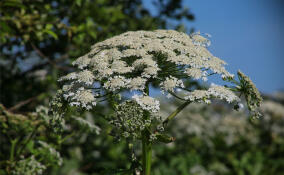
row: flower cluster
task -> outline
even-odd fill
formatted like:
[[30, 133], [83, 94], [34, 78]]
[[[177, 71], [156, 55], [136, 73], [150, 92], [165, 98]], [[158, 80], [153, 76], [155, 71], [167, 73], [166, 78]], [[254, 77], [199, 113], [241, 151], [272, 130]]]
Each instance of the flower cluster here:
[[186, 70], [185, 68], [185, 73], [189, 76], [193, 78], [193, 79], [197, 79], [197, 80], [202, 78], [202, 80], [207, 81], [207, 77], [208, 73], [205, 71], [200, 70], [202, 69], [196, 68], [187, 68]]
[[115, 133], [117, 137], [118, 136], [122, 136], [126, 138], [131, 138], [135, 139], [141, 137], [140, 134], [146, 127], [149, 127], [154, 120], [160, 120], [159, 114], [155, 113], [150, 113], [147, 118], [145, 118], [144, 111], [142, 107], [136, 102], [132, 100], [128, 100], [118, 105], [117, 110], [114, 117], [113, 118], [110, 123], [114, 125], [114, 127], [119, 131]]
[[[194, 90], [185, 80], [192, 79], [203, 81], [207, 81], [209, 77], [214, 74], [218, 74], [224, 80], [236, 83], [234, 76], [225, 69], [226, 62], [212, 55], [207, 48], [210, 44], [210, 40], [197, 33], [191, 35], [171, 30], [157, 30], [155, 31], [132, 31], [124, 33], [93, 45], [90, 52], [74, 61], [72, 64], [78, 68], [78, 72], [72, 72], [58, 80], [64, 83], [63, 90], [63, 97], [67, 100], [70, 105], [84, 108], [88, 110], [93, 108], [96, 104], [102, 101], [108, 100], [115, 111], [115, 116], [111, 119], [111, 123], [115, 126], [119, 134], [127, 138], [138, 138], [145, 127], [149, 131], [155, 127], [154, 120], [159, 119], [156, 115], [160, 109], [160, 102], [149, 95], [149, 86], [158, 87], [163, 94], [166, 93], [179, 99], [184, 100], [186, 104], [193, 102], [203, 102], [210, 104], [212, 99], [217, 98], [225, 101], [229, 103], [240, 103], [240, 98], [234, 94], [235, 87], [230, 88], [213, 84], [207, 89], [202, 90], [198, 89]], [[251, 111], [256, 111], [255, 108], [259, 105], [261, 97], [253, 84], [246, 76], [239, 72], [238, 75], [240, 79], [241, 89], [244, 93]], [[158, 135], [150, 133], [149, 135], [150, 141], [156, 140]], [[176, 90], [182, 91], [185, 96], [181, 97], [175, 94]], [[127, 92], [134, 93], [139, 95], [133, 95], [131, 100]], [[123, 100], [115, 98], [120, 95], [124, 95]], [[158, 128], [154, 131], [159, 134]], [[240, 105], [236, 105], [238, 109]]]
[[184, 98], [187, 100], [194, 102], [200, 102], [211, 103], [210, 99], [212, 98], [216, 98], [224, 100], [228, 102], [229, 103], [235, 102], [239, 102], [240, 101], [239, 97], [235, 95], [232, 91], [227, 88], [226, 87], [213, 84], [212, 84], [210, 88], [207, 90], [195, 90], [187, 94], [188, 95]]
[[41, 145], [41, 149], [40, 147], [39, 151], [44, 150], [42, 151], [47, 150], [49, 154], [48, 155], [48, 156], [52, 156], [55, 160], [57, 164], [57, 165], [61, 166], [63, 164], [63, 160], [59, 152], [57, 151], [51, 146], [45, 142], [43, 141], [39, 141], [37, 142]]
[[179, 87], [184, 88], [183, 81], [171, 76], [170, 77], [166, 77], [165, 81], [164, 81], [160, 83], [161, 89], [166, 91], [173, 92], [174, 90], [174, 88]]
[[159, 101], [149, 96], [139, 95], [134, 95], [132, 98], [136, 101], [137, 105], [138, 103], [142, 109], [145, 110], [149, 111], [154, 113], [159, 111], [160, 107], [159, 109], [160, 104]]
[[22, 174], [28, 175], [32, 175], [36, 174], [38, 175], [42, 175], [44, 171], [46, 168], [47, 167], [41, 164], [41, 163], [36, 160], [34, 156], [32, 156], [30, 157], [25, 159], [21, 159], [21, 160], [17, 162], [17, 165], [15, 165], [15, 169], [12, 170], [11, 174], [14, 175], [24, 175]]
[[[229, 79], [233, 77], [224, 67], [226, 63], [222, 60], [212, 55], [207, 48], [210, 44], [209, 40], [198, 33], [188, 35], [184, 33], [171, 30], [158, 30], [154, 31], [132, 31], [124, 33], [93, 45], [90, 52], [74, 61], [73, 65], [78, 67], [79, 71], [71, 73], [59, 79], [59, 81], [65, 82], [63, 88], [64, 98], [71, 103], [70, 105], [82, 107], [86, 109], [92, 109], [100, 99], [105, 97], [108, 92], [119, 93], [125, 89], [145, 92], [146, 84], [151, 82], [160, 85], [162, 92], [173, 92], [177, 88], [184, 88], [183, 82], [184, 78], [200, 79], [206, 81], [208, 77], [213, 74], [219, 74], [225, 79]], [[146, 110], [158, 110], [158, 103], [154, 100], [151, 107], [143, 102], [150, 104], [151, 98], [145, 96], [140, 98], [135, 97], [136, 101]], [[231, 100], [221, 95], [217, 95], [217, 89], [215, 97], [224, 98], [229, 101]]]
[[259, 92], [252, 81], [251, 81], [249, 77], [244, 74], [239, 70], [238, 73], [238, 77], [240, 81], [240, 84], [239, 91], [244, 95], [247, 102], [248, 109], [250, 110], [253, 116], [258, 117], [262, 115], [258, 112], [258, 108], [259, 108], [262, 101], [262, 98]]

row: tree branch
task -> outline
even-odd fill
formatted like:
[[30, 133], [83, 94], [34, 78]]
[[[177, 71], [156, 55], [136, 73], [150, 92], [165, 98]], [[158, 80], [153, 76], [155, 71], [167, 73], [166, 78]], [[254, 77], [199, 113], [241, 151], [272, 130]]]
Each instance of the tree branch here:
[[29, 103], [35, 100], [41, 95], [44, 93], [40, 93], [42, 94], [39, 94], [35, 96], [22, 101], [21, 101], [12, 107], [7, 110], [11, 112], [12, 112], [16, 110]]
[[52, 59], [48, 57], [44, 54], [43, 53], [43, 52], [32, 43], [31, 44], [32, 47], [39, 56], [45, 59], [47, 59], [48, 63], [55, 67], [55, 68], [60, 69], [66, 71], [70, 70], [69, 67], [61, 66], [57, 65], [57, 62], [53, 61]]

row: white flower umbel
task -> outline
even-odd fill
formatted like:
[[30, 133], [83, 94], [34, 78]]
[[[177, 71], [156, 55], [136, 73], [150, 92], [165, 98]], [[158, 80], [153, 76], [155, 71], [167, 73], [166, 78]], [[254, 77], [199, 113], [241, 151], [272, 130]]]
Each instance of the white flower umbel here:
[[129, 83], [131, 81], [122, 76], [115, 76], [112, 78], [111, 76], [108, 80], [104, 85], [104, 88], [109, 89], [107, 90], [113, 91], [120, 90], [118, 89], [125, 88]]
[[149, 96], [139, 95], [134, 95], [132, 98], [140, 105], [142, 109], [149, 111], [154, 113], [159, 111], [160, 107], [160, 105], [159, 101]]
[[134, 77], [136, 78], [132, 78], [129, 82], [128, 86], [127, 87], [132, 90], [141, 90], [145, 89], [145, 84], [147, 80], [147, 79], [139, 77]]
[[200, 32], [195, 32], [197, 33], [193, 33], [191, 36], [192, 39], [194, 44], [199, 45], [205, 47], [211, 46], [210, 45], [211, 43], [209, 39], [205, 38], [200, 35]]
[[185, 99], [193, 102], [205, 102], [203, 101], [208, 100], [209, 96], [206, 90], [195, 90], [187, 94], [187, 96], [185, 96]]
[[193, 78], [194, 79], [200, 79], [203, 75], [203, 73], [201, 69], [195, 68], [187, 68], [185, 71], [185, 72], [188, 76]]
[[213, 98], [217, 98], [222, 100], [226, 100], [229, 103], [235, 102], [239, 102], [240, 101], [239, 97], [235, 95], [232, 91], [227, 88], [226, 87], [213, 84], [212, 84], [210, 88], [207, 90], [195, 90], [189, 93], [188, 94], [185, 98], [187, 100], [194, 102], [201, 102], [210, 103], [210, 99]]
[[95, 82], [93, 82], [95, 78], [92, 72], [87, 70], [85, 70], [83, 71], [78, 73], [77, 76], [77, 81], [80, 83], [85, 83], [87, 85], [91, 85]]
[[227, 88], [223, 86], [220, 86], [215, 84], [211, 84], [211, 86], [208, 90], [207, 92], [209, 96], [210, 95], [216, 98], [223, 99], [221, 100], [225, 100], [229, 103], [231, 103], [235, 101], [240, 101], [239, 97], [235, 95], [236, 94], [232, 92], [232, 91]]
[[[234, 77], [225, 68], [226, 63], [222, 60], [212, 55], [207, 48], [210, 44], [209, 39], [197, 33], [190, 35], [172, 30], [156, 30], [154, 31], [132, 31], [124, 33], [93, 45], [90, 52], [78, 58], [73, 64], [79, 68], [79, 71], [71, 73], [58, 80], [64, 83], [63, 90], [65, 99], [69, 101], [71, 105], [90, 109], [99, 101], [104, 101], [106, 96], [111, 93], [116, 95], [121, 94], [127, 90], [134, 90], [140, 93], [144, 93], [150, 84], [157, 86], [164, 92], [174, 93], [177, 88], [186, 89], [183, 81], [189, 78], [206, 81], [211, 74], [218, 74], [225, 80], [230, 80]], [[191, 92], [184, 98], [188, 100], [193, 101], [210, 103], [210, 98], [218, 98], [223, 99], [230, 103], [237, 100], [230, 90], [223, 87], [215, 86], [205, 90], [200, 90], [194, 91], [187, 89]], [[155, 111], [159, 109], [158, 104], [153, 98], [146, 96], [135, 98], [140, 105], [146, 110]], [[99, 83], [99, 87], [94, 86]]]
[[94, 82], [95, 77], [92, 72], [87, 70], [82, 70], [84, 71], [76, 72], [78, 73], [73, 72], [69, 74], [67, 74], [67, 75], [60, 78], [59, 81], [73, 80], [75, 82], [81, 83], [85, 83], [87, 85], [92, 85]]
[[88, 66], [91, 60], [87, 55], [80, 57], [72, 63], [74, 66], [78, 66], [79, 69], [82, 69]]
[[124, 73], [133, 72], [131, 71], [135, 68], [131, 67], [128, 67], [126, 62], [121, 60], [114, 60], [111, 66], [111, 70], [114, 72], [122, 74]]
[[161, 89], [167, 91], [174, 92], [174, 90], [176, 87], [180, 87], [184, 88], [183, 81], [171, 76], [170, 77], [166, 77], [166, 80], [160, 83]]
[[208, 77], [207, 79], [208, 74], [207, 71], [204, 71], [198, 68], [187, 68], [186, 70], [185, 68], [185, 73], [190, 77], [197, 80], [200, 79], [204, 80], [202, 81], [207, 81]]
[[88, 110], [92, 108], [92, 106], [95, 106], [96, 104], [96, 100], [91, 90], [86, 89], [82, 88], [79, 88], [76, 92], [76, 93], [69, 95], [71, 96], [70, 101], [71, 101], [70, 104], [72, 106], [79, 106], [87, 109]]

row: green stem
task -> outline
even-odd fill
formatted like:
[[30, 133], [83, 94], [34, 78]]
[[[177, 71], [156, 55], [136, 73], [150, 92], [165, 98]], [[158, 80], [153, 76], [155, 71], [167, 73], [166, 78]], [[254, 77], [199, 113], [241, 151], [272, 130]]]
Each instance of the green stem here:
[[151, 166], [152, 150], [152, 144], [149, 140], [149, 134], [146, 130], [143, 132], [142, 141], [142, 157], [143, 171], [143, 175], [150, 175], [151, 171]]
[[190, 101], [187, 101], [180, 106], [172, 113], [163, 121], [164, 128], [166, 126], [169, 121], [173, 119], [176, 115], [182, 111], [185, 107], [191, 103]]
[[72, 137], [77, 133], [73, 132], [72, 133], [66, 136], [60, 141], [59, 142], [60, 145], [68, 139]]
[[24, 150], [29, 142], [31, 141], [34, 136], [35, 136], [38, 129], [41, 125], [41, 123], [39, 123], [38, 125], [37, 123], [37, 127], [36, 125], [34, 129], [32, 132], [28, 137], [25, 142], [21, 147], [18, 151], [17, 149], [16, 157], [17, 155], [17, 158], [21, 155]]
[[14, 159], [15, 149], [15, 147], [18, 141], [18, 138], [16, 138], [16, 139], [11, 141], [11, 145], [10, 158], [11, 163]]
[[[142, 161], [143, 171], [143, 175], [150, 175], [151, 171], [151, 167], [152, 151], [152, 143], [149, 141], [151, 132], [150, 132], [149, 128], [145, 128], [143, 132], [142, 130]], [[145, 91], [144, 91], [148, 96], [149, 94], [149, 82], [147, 82], [145, 86]], [[146, 119], [150, 118], [149, 117], [149, 113], [146, 113], [145, 118]]]

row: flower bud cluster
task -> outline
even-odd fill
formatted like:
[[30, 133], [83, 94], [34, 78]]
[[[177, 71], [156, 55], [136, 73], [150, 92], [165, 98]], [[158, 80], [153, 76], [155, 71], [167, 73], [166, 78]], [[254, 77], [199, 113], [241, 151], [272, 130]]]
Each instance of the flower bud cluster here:
[[24, 158], [18, 161], [11, 173], [13, 175], [24, 175], [22, 174], [31, 175], [35, 175], [33, 174], [41, 175], [43, 174], [45, 169], [46, 169], [46, 166], [45, 166], [38, 161], [36, 160], [34, 156], [24, 159], [26, 158]]
[[113, 117], [113, 118], [110, 123], [114, 126], [117, 131], [116, 135], [118, 136], [122, 136], [126, 138], [131, 138], [136, 139], [141, 137], [141, 132], [147, 127], [149, 127], [154, 120], [160, 120], [160, 117], [156, 114], [158, 113], [150, 113], [148, 118], [146, 120], [145, 115], [145, 110], [136, 102], [132, 100], [128, 100], [118, 105], [117, 110]]
[[57, 151], [51, 146], [45, 142], [41, 141], [38, 141], [38, 142], [41, 146], [40, 151], [41, 149], [44, 150], [44, 149], [47, 150], [49, 152], [49, 156], [52, 156], [60, 167], [63, 163], [63, 160], [59, 152]]
[[251, 81], [249, 77], [244, 74], [239, 70], [238, 73], [238, 77], [240, 81], [240, 89], [239, 89], [241, 93], [242, 94], [244, 95], [247, 102], [247, 104], [248, 108], [254, 117], [258, 117], [261, 116], [261, 115], [258, 108], [259, 108], [261, 103], [263, 99], [262, 99], [261, 95], [258, 90], [255, 86], [253, 82]]

